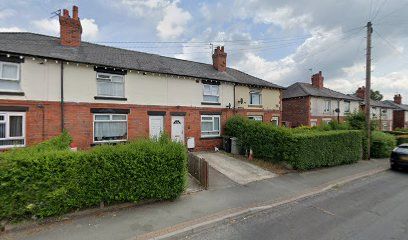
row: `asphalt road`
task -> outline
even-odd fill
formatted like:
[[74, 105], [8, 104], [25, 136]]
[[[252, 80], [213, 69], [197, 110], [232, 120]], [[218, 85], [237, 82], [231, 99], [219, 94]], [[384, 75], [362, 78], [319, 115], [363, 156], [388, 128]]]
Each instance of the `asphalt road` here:
[[254, 239], [258, 240], [269, 239], [277, 239], [281, 240], [290, 239], [314, 240], [321, 239], [367, 239], [372, 240], [379, 239], [408, 239], [408, 172], [399, 172], [387, 171], [382, 173], [345, 185], [316, 196], [242, 218], [238, 218], [229, 222], [184, 238], [182, 239], [212, 239]]

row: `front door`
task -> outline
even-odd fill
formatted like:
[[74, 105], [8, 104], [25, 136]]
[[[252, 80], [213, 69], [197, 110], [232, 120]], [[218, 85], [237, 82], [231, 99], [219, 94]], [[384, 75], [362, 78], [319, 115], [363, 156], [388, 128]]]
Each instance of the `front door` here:
[[184, 116], [172, 116], [171, 121], [172, 119], [171, 132], [171, 137], [173, 141], [176, 141], [184, 143]]
[[149, 132], [150, 138], [155, 139], [159, 138], [164, 129], [164, 117], [162, 116], [149, 116]]

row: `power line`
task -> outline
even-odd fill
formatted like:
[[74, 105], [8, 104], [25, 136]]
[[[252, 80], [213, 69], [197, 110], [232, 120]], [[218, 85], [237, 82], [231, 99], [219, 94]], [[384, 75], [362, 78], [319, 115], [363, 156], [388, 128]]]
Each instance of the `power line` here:
[[377, 11], [375, 13], [373, 18], [372, 19], [373, 22], [378, 15], [382, 7], [386, 5], [385, 4], [389, 1], [388, 0], [384, 0], [379, 6], [377, 9]]

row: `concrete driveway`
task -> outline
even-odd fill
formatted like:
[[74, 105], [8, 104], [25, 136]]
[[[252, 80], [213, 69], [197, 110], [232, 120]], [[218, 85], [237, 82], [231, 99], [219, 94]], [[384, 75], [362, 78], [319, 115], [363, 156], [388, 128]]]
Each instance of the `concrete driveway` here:
[[[208, 162], [210, 166], [234, 182], [243, 185], [247, 184], [251, 182], [257, 181], [270, 178], [277, 176], [277, 175], [269, 171], [263, 169], [255, 165], [235, 158], [230, 156], [225, 153], [221, 152], [199, 152], [195, 154], [204, 159]], [[211, 174], [209, 177], [211, 178]]]

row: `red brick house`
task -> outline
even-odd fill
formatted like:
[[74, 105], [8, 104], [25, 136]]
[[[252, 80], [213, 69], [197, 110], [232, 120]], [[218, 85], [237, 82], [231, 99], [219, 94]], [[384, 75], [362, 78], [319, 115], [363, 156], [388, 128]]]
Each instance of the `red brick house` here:
[[402, 103], [402, 97], [399, 93], [394, 96], [394, 101], [387, 100], [383, 102], [395, 108], [393, 111], [393, 131], [397, 128], [408, 128], [408, 105]]
[[283, 91], [283, 120], [287, 126], [295, 127], [302, 126], [317, 126], [324, 122], [327, 123], [334, 120], [343, 121], [345, 116], [348, 114], [358, 110], [361, 99], [354, 96], [350, 96], [324, 87], [324, 78], [321, 71], [311, 77], [311, 83], [296, 82]]
[[267, 122], [281, 123], [281, 100], [283, 87], [247, 74], [227, 66], [227, 54], [222, 47], [217, 47], [212, 56], [213, 64], [207, 64], [105, 46], [81, 41], [82, 28], [77, 9], [74, 5], [72, 18], [66, 9], [60, 17], [60, 38], [31, 33], [0, 33], [0, 148], [31, 145], [57, 135], [65, 128], [73, 137], [73, 144], [83, 150], [97, 144], [125, 141], [141, 137], [156, 137], [164, 131], [175, 140], [187, 143], [196, 150], [209, 149], [220, 145], [223, 126], [228, 118], [236, 113]]

